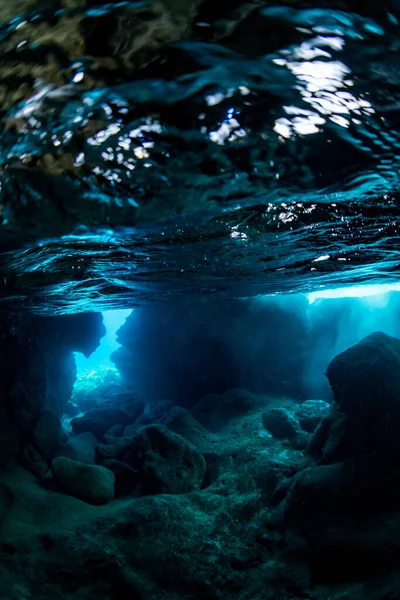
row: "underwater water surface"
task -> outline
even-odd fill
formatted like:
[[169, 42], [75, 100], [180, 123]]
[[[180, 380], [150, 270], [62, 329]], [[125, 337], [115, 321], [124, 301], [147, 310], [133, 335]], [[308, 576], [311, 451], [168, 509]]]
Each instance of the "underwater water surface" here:
[[18, 3], [18, 12], [4, 7], [0, 13], [1, 92], [0, 101], [0, 293], [4, 304], [22, 305], [41, 314], [120, 308], [192, 294], [237, 297], [284, 292], [307, 292], [347, 285], [396, 283], [398, 269], [399, 135], [398, 131], [400, 78], [398, 25], [399, 9], [397, 2], [357, 4], [347, 3], [233, 2], [131, 2], [103, 3], [92, 0], [38, 2], [25, 0]]

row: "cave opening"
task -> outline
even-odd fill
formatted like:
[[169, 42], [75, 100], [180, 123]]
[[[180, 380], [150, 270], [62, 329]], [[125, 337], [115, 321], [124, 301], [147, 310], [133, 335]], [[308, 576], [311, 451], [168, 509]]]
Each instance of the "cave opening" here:
[[71, 398], [67, 405], [65, 421], [67, 425], [71, 418], [95, 408], [109, 405], [119, 392], [127, 391], [121, 380], [120, 373], [112, 359], [112, 355], [120, 346], [118, 339], [118, 332], [133, 311], [129, 309], [121, 309], [101, 312], [104, 334], [100, 339], [97, 348], [91, 353], [86, 355], [82, 352], [74, 352], [76, 367], [76, 378], [72, 392]]

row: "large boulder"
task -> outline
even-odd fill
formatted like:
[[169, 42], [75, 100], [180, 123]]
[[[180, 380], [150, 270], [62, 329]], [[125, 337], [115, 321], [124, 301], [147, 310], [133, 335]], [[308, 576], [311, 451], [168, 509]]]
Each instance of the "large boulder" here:
[[370, 453], [387, 455], [400, 460], [400, 448], [398, 444], [400, 429], [400, 340], [379, 332], [366, 337], [359, 343], [340, 354], [328, 365], [327, 376], [332, 387], [335, 403], [315, 432], [311, 445], [314, 451], [319, 447], [321, 457], [325, 463], [333, 462]]
[[381, 332], [377, 332], [365, 338], [359, 343], [336, 356], [329, 365], [326, 373], [333, 391], [335, 401], [347, 416], [359, 418], [366, 422], [373, 418], [381, 420], [385, 415], [390, 422], [394, 419], [399, 423], [400, 415], [400, 404], [398, 400], [400, 396], [400, 340], [387, 335]]
[[90, 465], [64, 457], [57, 457], [52, 462], [51, 468], [54, 476], [63, 491], [90, 504], [99, 505], [108, 503], [114, 496], [115, 475], [110, 470], [100, 466]]
[[139, 471], [143, 494], [156, 494], [160, 493], [175, 494], [186, 493], [201, 488], [206, 469], [206, 463], [203, 455], [198, 452], [195, 447], [180, 436], [159, 425], [151, 425], [144, 428], [133, 438], [130, 453], [130, 464]]

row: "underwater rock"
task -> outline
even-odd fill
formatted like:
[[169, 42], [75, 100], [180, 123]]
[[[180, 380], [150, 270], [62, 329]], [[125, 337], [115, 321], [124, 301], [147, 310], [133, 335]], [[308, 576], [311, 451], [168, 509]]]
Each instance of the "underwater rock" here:
[[334, 358], [329, 365], [326, 373], [333, 391], [335, 401], [346, 415], [367, 420], [376, 417], [380, 419], [386, 413], [389, 420], [395, 419], [397, 424], [400, 417], [400, 406], [397, 400], [400, 395], [400, 340], [387, 335], [381, 332], [377, 332], [368, 336], [354, 346], [346, 350]]
[[301, 428], [308, 433], [313, 433], [326, 413], [330, 409], [330, 404], [322, 400], [307, 400], [299, 406], [295, 413]]
[[130, 464], [140, 472], [140, 480], [142, 488], [144, 494], [180, 494], [189, 492], [200, 488], [205, 474], [206, 464], [204, 457], [196, 449], [193, 445], [189, 443], [182, 437], [172, 432], [160, 425], [151, 425], [142, 429], [132, 440]]
[[216, 432], [220, 430], [230, 420], [243, 415], [247, 414], [264, 405], [265, 401], [264, 397], [256, 395], [246, 390], [240, 389], [234, 389], [221, 394], [208, 394], [201, 399], [193, 408], [193, 414], [206, 428]]
[[101, 408], [88, 411], [88, 412], [83, 415], [72, 419], [71, 426], [74, 432], [78, 434], [88, 431], [92, 433], [100, 440], [107, 431], [112, 427], [119, 424], [126, 425], [130, 424], [132, 421], [131, 417], [127, 412], [117, 408], [110, 408], [100, 409]]
[[52, 462], [51, 467], [53, 474], [63, 491], [90, 504], [98, 505], [105, 504], [112, 500], [114, 495], [115, 476], [110, 470], [100, 466], [94, 465], [90, 465], [64, 457], [57, 457]]
[[105, 335], [106, 331], [103, 322], [103, 318], [101, 312], [86, 312], [84, 313], [79, 313], [45, 317], [41, 318], [38, 322], [41, 329], [47, 337], [51, 338], [54, 345], [59, 348], [67, 348], [72, 352], [80, 352], [87, 358], [98, 348], [101, 338]]
[[160, 424], [166, 427], [173, 432], [181, 436], [196, 447], [201, 452], [210, 451], [210, 449], [218, 440], [217, 436], [210, 432], [199, 422], [195, 419], [187, 409], [177, 406], [168, 411], [160, 420]]
[[43, 334], [46, 341], [44, 349], [44, 357], [46, 381], [46, 394], [45, 407], [60, 417], [66, 412], [66, 407], [71, 397], [76, 377], [76, 364], [75, 357], [71, 349], [62, 345], [62, 340], [54, 339], [48, 336], [53, 335], [53, 331], [49, 333], [45, 332]]
[[69, 439], [56, 453], [57, 457], [61, 456], [69, 458], [79, 462], [90, 464], [96, 464], [95, 449], [98, 443], [98, 442], [95, 436], [89, 432], [85, 432]]
[[60, 445], [62, 440], [62, 426], [59, 417], [53, 413], [48, 411], [43, 411], [40, 416], [32, 432], [32, 441], [35, 447], [38, 449], [42, 456], [46, 461], [50, 461], [56, 450]]
[[310, 450], [322, 463], [327, 464], [375, 452], [383, 457], [400, 460], [400, 449], [397, 443], [400, 432], [400, 404], [398, 400], [400, 396], [400, 340], [379, 332], [367, 337], [357, 344], [335, 357], [328, 366], [327, 375], [334, 394], [334, 403], [326, 416], [317, 428], [310, 443]]
[[379, 456], [372, 455], [349, 459], [335, 464], [313, 466], [302, 470], [287, 482], [285, 498], [281, 506], [283, 511], [286, 525], [302, 527], [307, 521], [318, 522], [333, 515], [349, 515], [356, 513], [359, 517], [370, 514], [374, 511], [389, 510], [395, 508], [400, 500], [400, 465], [390, 464], [384, 464]]
[[41, 478], [45, 476], [49, 470], [49, 466], [47, 461], [43, 457], [39, 451], [32, 444], [28, 444], [23, 447], [22, 451], [21, 460], [22, 464], [26, 467], [39, 478]]
[[125, 496], [131, 494], [134, 490], [139, 481], [140, 477], [138, 471], [134, 469], [126, 462], [118, 460], [114, 458], [108, 458], [102, 464], [102, 466], [112, 471], [115, 476], [115, 497]]
[[291, 439], [296, 437], [299, 432], [299, 427], [297, 419], [286, 409], [282, 407], [275, 407], [269, 409], [262, 414], [262, 421], [264, 426], [271, 434], [271, 435], [277, 439]]

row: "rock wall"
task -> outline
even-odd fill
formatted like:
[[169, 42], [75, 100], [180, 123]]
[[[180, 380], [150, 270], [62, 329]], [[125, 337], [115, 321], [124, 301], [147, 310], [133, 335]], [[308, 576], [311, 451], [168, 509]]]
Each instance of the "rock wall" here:
[[76, 368], [73, 352], [79, 350], [88, 355], [96, 348], [104, 332], [101, 315], [94, 313], [51, 318], [37, 318], [21, 314], [10, 315], [0, 318], [0, 465], [6, 465], [16, 457], [32, 437], [34, 429], [45, 411], [53, 416], [55, 420], [60, 418], [69, 399], [76, 376]]
[[190, 405], [208, 393], [222, 393], [233, 388], [245, 388], [253, 392], [280, 394], [300, 398], [304, 396], [303, 375], [306, 366], [309, 343], [309, 330], [306, 310], [308, 303], [304, 297], [293, 296], [285, 298], [264, 300], [240, 301], [220, 300], [172, 303], [135, 309], [118, 333], [118, 340], [123, 346], [113, 354], [112, 358], [126, 381], [141, 398], [152, 401], [167, 399], [183, 405]]

